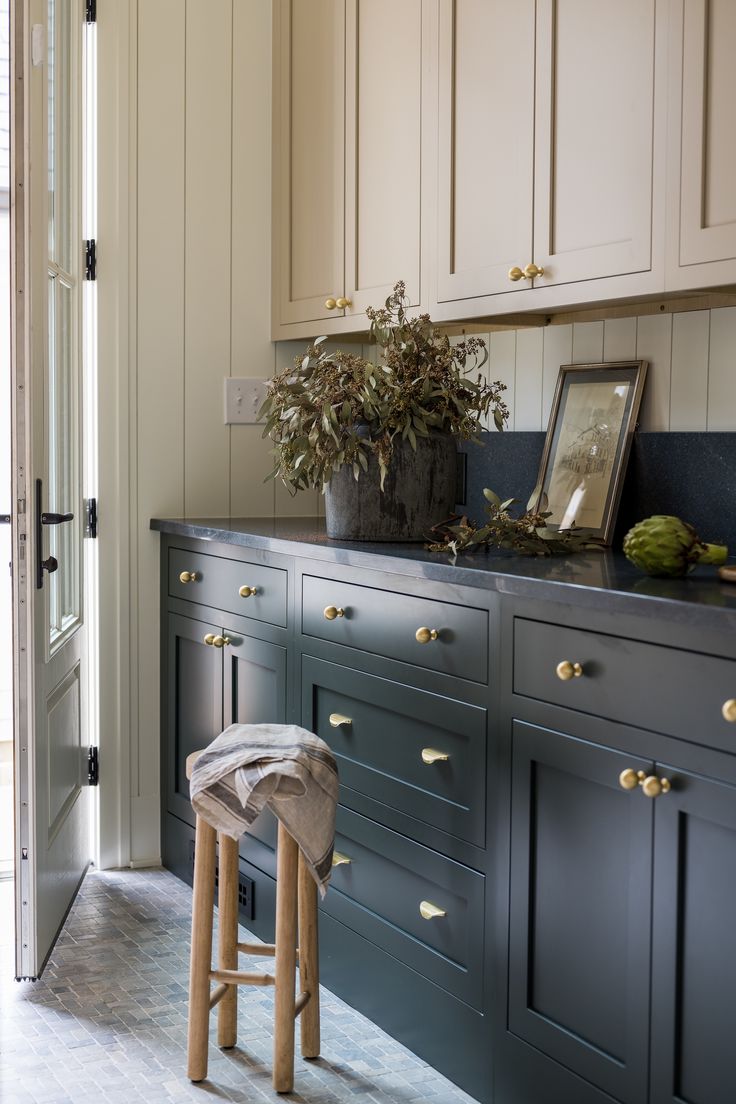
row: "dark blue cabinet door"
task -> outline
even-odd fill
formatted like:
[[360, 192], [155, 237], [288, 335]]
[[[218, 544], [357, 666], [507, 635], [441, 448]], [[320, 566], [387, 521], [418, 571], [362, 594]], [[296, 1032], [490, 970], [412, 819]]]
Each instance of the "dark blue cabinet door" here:
[[166, 753], [164, 768], [166, 772], [166, 798], [167, 810], [193, 826], [195, 819], [189, 799], [189, 789], [185, 768], [188, 755], [207, 746], [221, 732], [223, 715], [222, 674], [222, 652], [211, 645], [204, 644], [206, 634], [217, 636], [221, 631], [221, 627], [170, 613], [168, 620], [167, 658]]
[[672, 790], [656, 799], [655, 821], [652, 992], [652, 1061], [651, 1104], [734, 1104], [736, 1094], [736, 787], [658, 764], [657, 773], [671, 780]]
[[[513, 736], [510, 932], [508, 1031], [624, 1104], [645, 1104], [647, 1097], [651, 859], [653, 802], [640, 791], [622, 790], [618, 777], [626, 767], [651, 773], [653, 763], [540, 727], [514, 721]], [[536, 1104], [562, 1104], [541, 1083]]]

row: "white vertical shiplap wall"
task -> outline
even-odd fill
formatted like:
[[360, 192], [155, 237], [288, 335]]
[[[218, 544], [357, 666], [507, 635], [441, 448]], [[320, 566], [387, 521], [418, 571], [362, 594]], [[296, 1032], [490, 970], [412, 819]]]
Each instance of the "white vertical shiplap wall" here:
[[490, 380], [499, 380], [507, 385], [505, 397], [511, 411], [508, 428], [516, 430], [546, 430], [560, 364], [639, 359], [647, 359], [649, 366], [640, 424], [644, 431], [736, 431], [736, 306], [671, 314], [659, 314], [491, 333], [485, 337], [489, 350], [489, 360], [484, 370]]

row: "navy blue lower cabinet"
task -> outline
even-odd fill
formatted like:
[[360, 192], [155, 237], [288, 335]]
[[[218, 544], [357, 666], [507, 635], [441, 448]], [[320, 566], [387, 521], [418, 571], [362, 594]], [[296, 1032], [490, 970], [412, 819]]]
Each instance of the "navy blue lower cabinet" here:
[[736, 1096], [736, 787], [659, 763], [656, 775], [669, 779], [672, 789], [655, 800], [653, 926], [651, 1104], [734, 1104]]
[[[639, 791], [626, 791], [619, 785], [620, 772], [631, 768], [651, 773], [652, 763], [541, 727], [514, 721], [513, 738], [508, 1033], [624, 1104], [646, 1104], [648, 1091], [649, 969], [651, 906], [651, 845], [654, 804]], [[566, 1104], [555, 1084], [540, 1078], [532, 1104]], [[526, 1104], [526, 1095], [509, 1095], [503, 1104]], [[597, 1100], [581, 1091], [580, 1100]]]

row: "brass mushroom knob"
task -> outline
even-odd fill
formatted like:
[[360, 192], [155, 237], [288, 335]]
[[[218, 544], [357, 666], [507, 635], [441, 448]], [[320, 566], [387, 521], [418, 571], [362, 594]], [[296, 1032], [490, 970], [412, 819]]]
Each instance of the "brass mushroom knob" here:
[[736, 699], [729, 699], [722, 705], [722, 713], [723, 717], [727, 722], [736, 723]]
[[350, 299], [343, 297], [338, 297], [336, 301], [336, 307], [339, 309], [345, 309], [352, 306], [352, 302]]
[[345, 610], [341, 607], [335, 607], [333, 604], [324, 609], [323, 614], [325, 619], [331, 621], [337, 618], [341, 618], [345, 616]]
[[205, 645], [212, 646], [214, 645], [215, 638], [214, 634], [209, 633], [204, 636], [203, 641]]
[[334, 297], [330, 297], [325, 300], [325, 308], [329, 310], [334, 310], [337, 305], [337, 301]]
[[240, 587], [238, 592], [240, 597], [245, 598], [256, 595], [257, 593], [257, 587], [251, 587], [247, 585], [244, 585]]
[[200, 576], [197, 572], [183, 571], [179, 574], [179, 579], [182, 584], [189, 584], [200, 580]]
[[421, 644], [426, 644], [432, 641], [436, 641], [439, 636], [439, 630], [426, 627], [420, 627], [415, 634], [415, 639]]
[[583, 676], [583, 670], [581, 664], [577, 663], [573, 663], [567, 660], [563, 660], [557, 665], [556, 670], [557, 677], [563, 681], [567, 681], [576, 678]]
[[524, 277], [528, 279], [534, 279], [543, 276], [545, 271], [543, 267], [537, 267], [534, 263], [530, 263], [524, 268], [523, 273]]
[[632, 768], [627, 768], [622, 771], [619, 776], [619, 783], [622, 788], [628, 791], [633, 790], [643, 783], [645, 776], [644, 771], [637, 771]]
[[518, 282], [524, 278], [524, 272], [521, 268], [517, 266], [513, 266], [508, 273], [508, 279], [513, 282]]
[[641, 784], [644, 794], [649, 798], [655, 798], [670, 791], [671, 787], [670, 781], [665, 778], [658, 778], [655, 776], [647, 776]]
[[217, 635], [212, 641], [213, 646], [217, 648], [222, 648], [227, 645], [231, 645], [231, 641], [229, 637]]

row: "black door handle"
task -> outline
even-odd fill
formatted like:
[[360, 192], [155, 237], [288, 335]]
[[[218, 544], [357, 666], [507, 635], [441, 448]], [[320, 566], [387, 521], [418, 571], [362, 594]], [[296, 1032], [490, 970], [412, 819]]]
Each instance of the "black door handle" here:
[[41, 514], [41, 522], [45, 525], [56, 525], [73, 520], [75, 515], [72, 513], [61, 514], [57, 513], [44, 513]]

